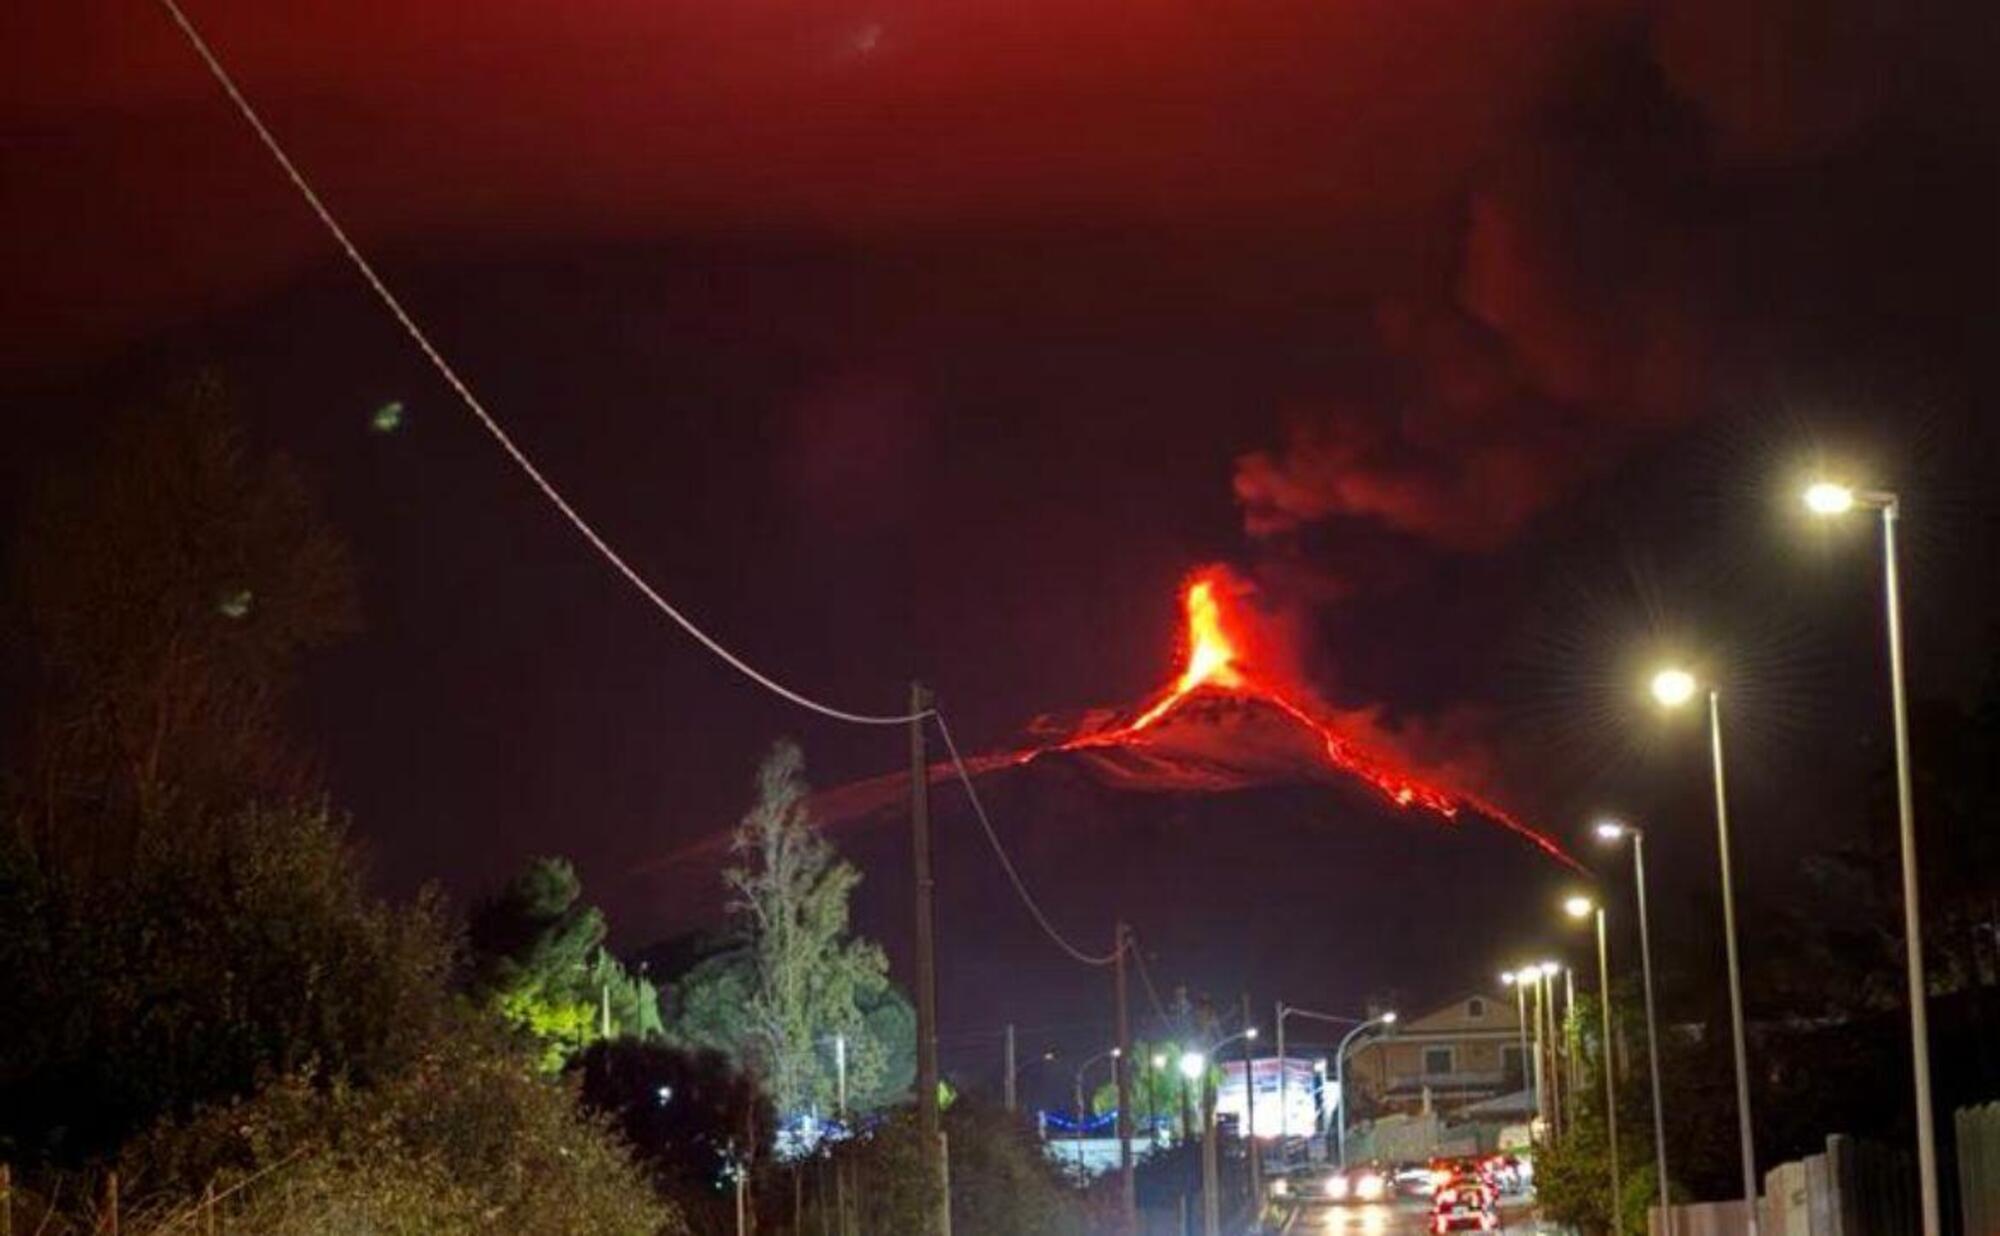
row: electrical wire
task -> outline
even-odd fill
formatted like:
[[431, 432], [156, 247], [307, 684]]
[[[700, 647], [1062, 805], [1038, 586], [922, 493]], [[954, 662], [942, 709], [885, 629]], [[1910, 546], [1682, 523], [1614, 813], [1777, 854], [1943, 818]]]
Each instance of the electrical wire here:
[[832, 719], [855, 724], [882, 726], [908, 724], [932, 714], [928, 710], [903, 714], [869, 714], [840, 709], [815, 700], [766, 675], [711, 636], [662, 595], [589, 524], [531, 460], [487, 409], [398, 299], [294, 163], [176, 0], [159, 1], [205, 64], [212, 76], [381, 302], [447, 384], [511, 460], [598, 554], [659, 610], [718, 658], [758, 685], [792, 703]]
[[[658, 610], [719, 659], [756, 684], [794, 704], [834, 720], [873, 726], [901, 725], [932, 718], [936, 722], [972, 808], [1009, 881], [1037, 924], [1063, 952], [1083, 964], [1102, 967], [1116, 961], [1125, 941], [1106, 954], [1092, 954], [1075, 946], [1053, 925], [1020, 876], [990, 820], [942, 714], [934, 708], [899, 714], [862, 713], [833, 707], [794, 690], [756, 668], [703, 629], [664, 596], [586, 520], [513, 439], [446, 358], [376, 270], [301, 171], [176, 0], [158, 0], [217, 83], [356, 270], [438, 374], [528, 480], [603, 559]], [[1145, 983], [1156, 1010], [1164, 1017], [1149, 977]]]
[[1080, 963], [1093, 966], [1106, 966], [1115, 962], [1124, 946], [1123, 939], [1111, 952], [1100, 955], [1087, 952], [1074, 945], [1054, 926], [1024, 882], [990, 820], [942, 712], [934, 709], [932, 715], [945, 745], [951, 761], [975, 814], [1002, 868], [1020, 899], [1038, 925], [1061, 950]]

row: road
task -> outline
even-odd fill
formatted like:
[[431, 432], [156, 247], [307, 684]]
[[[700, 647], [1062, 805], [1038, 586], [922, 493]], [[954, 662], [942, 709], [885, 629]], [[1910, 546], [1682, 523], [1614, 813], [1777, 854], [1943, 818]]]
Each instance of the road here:
[[[1429, 1207], [1421, 1203], [1410, 1202], [1341, 1206], [1307, 1207], [1286, 1231], [1288, 1236], [1321, 1236], [1325, 1234], [1349, 1234], [1353, 1236], [1420, 1236], [1428, 1233]], [[1525, 1207], [1507, 1207], [1502, 1212], [1503, 1231], [1514, 1236], [1542, 1236], [1553, 1233], [1558, 1229], [1537, 1222]]]

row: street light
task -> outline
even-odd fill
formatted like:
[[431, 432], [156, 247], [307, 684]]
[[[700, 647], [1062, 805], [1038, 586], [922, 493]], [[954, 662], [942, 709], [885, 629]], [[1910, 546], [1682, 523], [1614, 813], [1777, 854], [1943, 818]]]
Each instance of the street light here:
[[[1367, 1019], [1325, 1013], [1288, 1005], [1280, 1000], [1275, 1007], [1276, 1050], [1279, 1061], [1279, 1148], [1282, 1159], [1287, 1153], [1287, 1132], [1289, 1127], [1288, 1082], [1285, 1024], [1287, 1017], [1298, 1016], [1319, 1021], [1347, 1025], [1361, 1022]], [[1323, 1061], [1319, 1071], [1324, 1072]]]
[[1337, 1107], [1336, 1118], [1338, 1161], [1340, 1168], [1344, 1171], [1347, 1165], [1345, 1155], [1345, 1140], [1347, 1125], [1348, 1103], [1344, 1080], [1344, 1062], [1349, 1045], [1357, 1035], [1374, 1025], [1393, 1026], [1397, 1020], [1397, 1014], [1392, 1010], [1374, 1018], [1362, 1021], [1346, 1033], [1337, 1047], [1335, 1058], [1335, 1086]]
[[1565, 969], [1560, 963], [1546, 959], [1533, 968], [1537, 980], [1538, 1040], [1546, 1030], [1546, 1038], [1542, 1047], [1547, 1059], [1548, 1098], [1550, 1115], [1558, 1138], [1566, 1131], [1564, 1100], [1565, 1086], [1572, 1083], [1564, 1080], [1561, 1067], [1561, 1058], [1557, 1048], [1557, 1030], [1554, 977]]
[[1856, 490], [1824, 479], [1808, 488], [1804, 496], [1809, 510], [1823, 517], [1838, 516], [1858, 506], [1879, 511], [1882, 519], [1886, 620], [1891, 682], [1906, 943], [1906, 971], [1913, 1049], [1914, 1090], [1924, 1236], [1938, 1236], [1941, 1219], [1931, 1090], [1927, 1014], [1927, 989], [1922, 952], [1918, 872], [1904, 674], [1896, 533], [1901, 511], [1898, 496], [1892, 492]]
[[1594, 831], [1602, 841], [1613, 844], [1627, 837], [1632, 839], [1642, 960], [1642, 978], [1645, 1009], [1654, 1132], [1656, 1180], [1661, 1209], [1671, 1235], [1674, 1224], [1669, 1195], [1661, 1077], [1651, 963], [1644, 858], [1644, 831], [1619, 821], [1607, 819], [1596, 824]]
[[1697, 680], [1687, 671], [1676, 668], [1667, 668], [1656, 673], [1651, 682], [1651, 691], [1657, 701], [1665, 707], [1679, 707], [1692, 698], [1698, 688]]
[[[1724, 757], [1718, 689], [1710, 687], [1707, 696], [1723, 910], [1738, 1114], [1741, 1169], [1749, 1235], [1756, 1236], [1760, 1228], [1745, 1026], [1735, 920]], [[1677, 707], [1689, 701], [1699, 686], [1693, 675], [1684, 670], [1669, 667], [1653, 678], [1653, 694], [1665, 707]]]
[[1617, 1131], [1616, 1092], [1612, 1054], [1611, 992], [1609, 975], [1606, 918], [1603, 907], [1586, 896], [1574, 895], [1565, 900], [1563, 908], [1569, 917], [1579, 920], [1594, 916], [1600, 969], [1600, 996], [1602, 1037], [1600, 1045], [1607, 1120], [1610, 1199], [1614, 1228], [1620, 1224], [1622, 1193], [1620, 1178]]
[[1088, 1118], [1085, 1102], [1084, 1078], [1090, 1066], [1100, 1060], [1110, 1059], [1115, 1061], [1122, 1057], [1122, 1049], [1116, 1045], [1081, 1062], [1075, 1071], [1073, 1095], [1077, 1117], [1076, 1140], [1076, 1157], [1079, 1174], [1083, 1171], [1082, 1143]]
[[[1526, 994], [1528, 982], [1523, 980], [1522, 971], [1506, 971], [1500, 977], [1503, 985], [1514, 987], [1517, 1000], [1517, 1024], [1520, 1042], [1523, 1089], [1527, 1091], [1538, 1115], [1540, 1110], [1540, 1096], [1538, 1082], [1540, 1062], [1539, 1055], [1530, 1057], [1528, 1021]], [[1539, 1033], [1539, 1019], [1536, 1028]]]

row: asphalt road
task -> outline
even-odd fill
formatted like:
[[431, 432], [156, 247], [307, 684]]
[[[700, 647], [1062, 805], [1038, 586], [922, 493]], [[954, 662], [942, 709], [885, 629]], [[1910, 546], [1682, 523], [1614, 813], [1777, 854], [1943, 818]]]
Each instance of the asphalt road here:
[[[1403, 1202], [1359, 1205], [1306, 1207], [1286, 1231], [1287, 1236], [1321, 1236], [1325, 1234], [1349, 1234], [1353, 1236], [1425, 1236], [1428, 1232], [1429, 1206], [1420, 1202]], [[1510, 1206], [1502, 1210], [1503, 1231], [1514, 1236], [1542, 1236], [1557, 1229], [1537, 1222], [1526, 1207]]]

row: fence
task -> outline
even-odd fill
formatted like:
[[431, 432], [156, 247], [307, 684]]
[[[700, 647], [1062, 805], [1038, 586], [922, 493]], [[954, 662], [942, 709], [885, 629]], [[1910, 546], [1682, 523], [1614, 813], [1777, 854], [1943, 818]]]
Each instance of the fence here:
[[2000, 1236], [2000, 1101], [1961, 1109], [1955, 1113], [1955, 1125], [1961, 1210], [1966, 1236]]
[[[1919, 1231], [1913, 1173], [1907, 1155], [1842, 1135], [1834, 1135], [1824, 1152], [1778, 1166], [1765, 1174], [1759, 1236], [1913, 1236]], [[1674, 1207], [1678, 1236], [1741, 1236], [1749, 1230], [1747, 1204], [1736, 1201]], [[1649, 1216], [1650, 1230], [1657, 1234], [1667, 1231], [1657, 1207]], [[2000, 1236], [2000, 1229], [1967, 1228], [1968, 1232]]]

